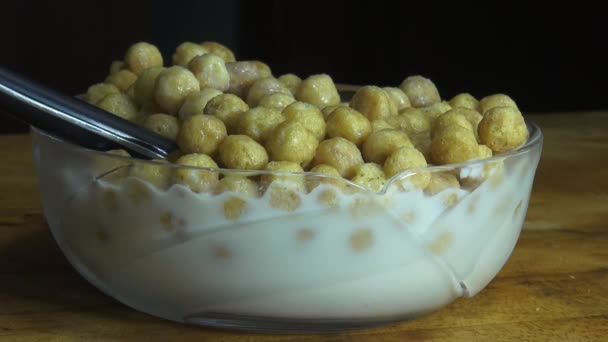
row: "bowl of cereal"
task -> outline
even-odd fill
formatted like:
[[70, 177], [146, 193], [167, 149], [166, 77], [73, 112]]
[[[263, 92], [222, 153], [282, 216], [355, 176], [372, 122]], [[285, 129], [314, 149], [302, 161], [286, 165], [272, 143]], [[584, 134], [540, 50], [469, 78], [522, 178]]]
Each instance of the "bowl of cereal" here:
[[538, 126], [526, 122], [513, 99], [501, 93], [477, 100], [466, 92], [443, 102], [433, 82], [421, 76], [407, 77], [399, 87], [359, 86], [350, 99], [338, 90], [330, 76], [323, 74], [301, 79], [291, 73], [275, 78], [266, 64], [256, 61], [236, 61], [229, 49], [216, 43], [182, 43], [173, 57], [173, 66], [165, 67], [153, 44], [133, 44], [122, 62], [113, 62], [107, 81], [90, 87], [84, 100], [177, 142], [180, 149], [164, 160], [133, 159], [125, 150], [97, 151], [77, 146], [32, 128], [35, 161], [40, 181], [44, 212], [55, 239], [75, 269], [97, 288], [132, 308], [173, 321], [199, 325], [256, 330], [331, 330], [356, 328], [410, 319], [438, 310], [458, 298], [475, 296], [496, 276], [512, 252], [522, 227], [544, 138]]

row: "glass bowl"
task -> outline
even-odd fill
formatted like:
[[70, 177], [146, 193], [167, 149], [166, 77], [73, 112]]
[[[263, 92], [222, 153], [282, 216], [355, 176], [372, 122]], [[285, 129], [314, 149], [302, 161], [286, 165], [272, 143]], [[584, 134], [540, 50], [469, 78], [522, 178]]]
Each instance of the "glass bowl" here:
[[[267, 172], [196, 168], [136, 159], [87, 149], [65, 142], [37, 129], [32, 129], [35, 162], [40, 183], [44, 212], [54, 237], [71, 264], [94, 286], [132, 308], [173, 321], [209, 326], [254, 330], [311, 330], [320, 331], [359, 328], [414, 318], [435, 311], [460, 297], [473, 297], [494, 278], [511, 254], [523, 225], [534, 177], [541, 153], [543, 137], [537, 125], [528, 123], [530, 139], [520, 149], [487, 159], [407, 171], [391, 178], [380, 192], [371, 191], [345, 180], [314, 173]], [[216, 180], [228, 176], [244, 176], [255, 182], [255, 195], [209, 188], [209, 192], [194, 192], [188, 186], [170, 181], [180, 171], [196, 179]], [[439, 178], [448, 174], [457, 176], [461, 186], [420, 190], [415, 184], [424, 177]], [[136, 170], [152, 170], [147, 177], [133, 175]]]

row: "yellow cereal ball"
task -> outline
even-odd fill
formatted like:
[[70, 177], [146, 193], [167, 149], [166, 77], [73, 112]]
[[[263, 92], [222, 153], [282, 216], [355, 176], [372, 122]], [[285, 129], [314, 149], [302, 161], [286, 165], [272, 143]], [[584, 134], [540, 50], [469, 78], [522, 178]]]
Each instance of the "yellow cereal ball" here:
[[104, 110], [122, 118], [130, 121], [134, 121], [138, 115], [136, 106], [132, 100], [125, 94], [119, 93], [111, 93], [106, 96], [97, 103], [96, 106]]
[[434, 195], [446, 189], [451, 188], [458, 189], [460, 186], [459, 182], [456, 176], [449, 172], [432, 172], [429, 184], [425, 190], [425, 194], [426, 193], [430, 195]]
[[298, 87], [302, 81], [301, 78], [294, 74], [290, 73], [282, 75], [277, 79], [284, 84], [295, 97], [295, 95]]
[[418, 108], [411, 108], [406, 108], [400, 111], [398, 117], [403, 118], [401, 119], [404, 123], [402, 128], [409, 134], [419, 134], [430, 131], [431, 127], [429, 118], [422, 110]]
[[473, 128], [471, 124], [464, 115], [461, 114], [459, 110], [451, 110], [443, 114], [433, 121], [431, 133], [431, 137], [441, 134], [442, 130], [450, 129], [454, 127], [460, 127], [469, 130], [474, 133]]
[[214, 97], [208, 101], [204, 109], [204, 114], [212, 115], [224, 122], [228, 132], [233, 133], [237, 131], [237, 126], [241, 117], [249, 108], [247, 104], [237, 96], [232, 94], [222, 94]]
[[134, 84], [135, 100], [138, 105], [142, 106], [147, 103], [154, 102], [154, 90], [156, 82], [157, 76], [165, 69], [162, 67], [149, 67], [151, 68], [144, 69]]
[[164, 189], [168, 187], [170, 179], [171, 169], [165, 165], [162, 165], [168, 163], [164, 160], [154, 160], [154, 162], [135, 162], [131, 167], [129, 171], [129, 176], [137, 178], [143, 181], [146, 181], [160, 189]]
[[282, 115], [289, 121], [299, 123], [311, 133], [320, 141], [323, 140], [326, 134], [326, 123], [322, 113], [315, 105], [297, 101], [288, 106], [282, 111]]
[[302, 81], [296, 90], [295, 97], [298, 101], [306, 102], [315, 105], [320, 108], [331, 105], [336, 105], [340, 103], [340, 97], [332, 78], [326, 74], [319, 74], [310, 76]]
[[327, 117], [327, 133], [330, 138], [341, 137], [346, 139], [357, 145], [361, 145], [371, 133], [372, 129], [370, 121], [365, 116], [354, 109], [347, 107], [339, 106]]
[[[423, 168], [427, 167], [427, 163], [423, 155], [416, 149], [412, 147], [405, 146], [392, 153], [386, 160], [384, 164], [384, 172], [388, 178], [392, 177], [405, 171], [410, 169]], [[414, 175], [408, 176], [404, 180], [411, 183], [414, 187], [423, 189], [427, 187], [430, 181], [430, 171], [416, 171]]]
[[420, 108], [425, 114], [425, 115], [429, 120], [431, 122], [443, 114], [452, 109], [448, 102], [444, 101], [442, 101], [426, 107]]
[[263, 63], [256, 61], [237, 61], [239, 62], [227, 63], [226, 66], [230, 76], [230, 83], [228, 92], [236, 95], [244, 99], [251, 85], [258, 79], [272, 76], [270, 69]]
[[444, 114], [444, 115], [451, 112], [455, 112], [465, 117], [467, 120], [471, 125], [477, 137], [477, 134], [478, 126], [481, 121], [483, 117], [480, 113], [475, 110], [461, 107], [457, 107], [452, 109]]
[[125, 93], [126, 93], [129, 98], [133, 101], [135, 101], [135, 99], [134, 84], [130, 86]]
[[335, 105], [327, 106], [321, 109], [321, 111], [325, 119], [327, 120], [327, 119], [332, 112], [339, 107], [344, 107], [351, 108], [347, 105], [349, 104], [344, 105], [340, 104], [341, 105]]
[[126, 53], [124, 58], [126, 65], [131, 71], [137, 75], [140, 75], [146, 68], [155, 67], [163, 67], [163, 59], [162, 55], [156, 46], [145, 42], [139, 42], [130, 46]]
[[376, 192], [378, 192], [382, 190], [387, 180], [383, 169], [381, 165], [374, 163], [364, 163], [366, 164], [357, 165], [353, 170], [353, 176], [351, 177], [351, 181], [366, 188], [370, 189]]
[[331, 177], [310, 176], [306, 179], [307, 187], [308, 191], [311, 191], [321, 184], [330, 184], [334, 186], [339, 188], [343, 188], [345, 184], [339, 172], [334, 167], [324, 164], [319, 164], [312, 168], [310, 172], [323, 174]]
[[398, 129], [384, 129], [371, 134], [364, 143], [362, 150], [363, 156], [367, 162], [373, 162], [382, 165], [387, 157], [400, 148], [406, 146], [413, 147], [413, 146], [406, 133]]
[[223, 122], [219, 119], [210, 115], [194, 115], [182, 123], [177, 138], [177, 143], [181, 150], [186, 153], [200, 153], [210, 155], [214, 155], [222, 141], [226, 138], [227, 134], [226, 128]]
[[176, 114], [189, 94], [200, 91], [200, 87], [199, 82], [195, 76], [187, 69], [179, 66], [173, 66], [162, 71], [157, 77], [154, 91], [156, 103], [165, 111], [169, 114]]
[[359, 89], [351, 99], [350, 106], [365, 115], [369, 120], [384, 119], [390, 116], [397, 115], [397, 108], [385, 91], [378, 87], [374, 86], [364, 86]]
[[431, 142], [431, 159], [434, 164], [442, 165], [462, 162], [476, 158], [478, 153], [478, 145], [473, 132], [469, 129], [458, 126], [455, 126], [444, 130], [433, 138]]
[[115, 73], [125, 68], [126, 65], [124, 61], [123, 61], [116, 60], [112, 62], [109, 69], [109, 73], [110, 75]]
[[285, 121], [285, 117], [277, 110], [273, 108], [261, 107], [256, 107], [249, 110], [242, 114], [238, 122], [236, 131], [240, 134], [244, 134], [249, 136], [259, 143], [264, 144], [268, 139], [273, 130], [280, 124]]
[[174, 141], [176, 139], [179, 129], [179, 125], [176, 117], [167, 114], [157, 113], [149, 116], [143, 121], [143, 126], [152, 131], [166, 138]]
[[300, 164], [286, 161], [271, 161], [266, 165], [265, 171], [271, 171], [274, 173], [266, 174], [262, 174], [260, 178], [260, 185], [263, 189], [267, 189], [272, 183], [276, 181], [284, 183], [288, 183], [297, 189], [303, 191], [305, 188], [305, 180], [304, 175], [298, 174], [288, 174], [293, 172], [300, 173], [304, 172]]
[[372, 133], [382, 130], [387, 129], [393, 129], [397, 128], [393, 126], [383, 119], [375, 119], [377, 120], [373, 120], [369, 123], [371, 123]]
[[454, 108], [458, 107], [462, 108], [466, 108], [474, 110], [477, 110], [479, 102], [475, 97], [468, 93], [461, 93], [454, 96], [454, 97], [449, 100], [449, 104]]
[[494, 94], [485, 97], [480, 100], [478, 106], [479, 111], [483, 116], [489, 110], [496, 107], [511, 107], [517, 109], [518, 108], [515, 102], [512, 98], [505, 94]]
[[269, 136], [266, 143], [266, 147], [273, 161], [290, 161], [304, 166], [308, 164], [313, 158], [318, 145], [318, 141], [316, 137], [301, 124], [296, 121], [285, 121], [276, 127]]
[[121, 91], [125, 92], [137, 79], [137, 75], [132, 72], [128, 70], [121, 70], [113, 74], [111, 74], [105, 79], [105, 83], [113, 84]]
[[430, 135], [426, 132], [421, 133], [408, 135], [414, 147], [422, 153], [426, 160], [431, 160], [431, 156], [430, 152], [431, 140]]
[[236, 61], [234, 53], [227, 47], [217, 42], [211, 41], [205, 41], [199, 44], [211, 53], [212, 53], [222, 58], [226, 63], [230, 62], [234, 62]]
[[333, 167], [339, 172], [341, 176], [348, 178], [352, 176], [353, 168], [358, 165], [363, 164], [363, 159], [359, 150], [356, 145], [348, 140], [341, 137], [336, 137], [334, 138], [328, 139], [320, 143], [314, 156], [314, 165], [325, 164]]
[[493, 152], [488, 146], [484, 145], [479, 145], [478, 150], [478, 159], [482, 159], [489, 158], [493, 156]]
[[120, 93], [120, 89], [118, 89], [115, 85], [107, 83], [98, 83], [89, 87], [86, 93], [85, 97], [85, 101], [91, 104], [95, 104], [105, 97], [110, 94], [115, 94]]
[[479, 124], [478, 130], [480, 142], [486, 145], [495, 152], [499, 153], [508, 151], [516, 148], [525, 143], [528, 137], [528, 131], [523, 117], [519, 110], [513, 107], [495, 107], [486, 111], [483, 118]]
[[259, 106], [262, 107], [273, 108], [281, 111], [289, 105], [295, 102], [295, 98], [291, 94], [275, 93], [268, 95], [264, 96], [259, 102]]
[[194, 57], [188, 64], [188, 68], [199, 81], [201, 89], [208, 88], [213, 88], [221, 91], [225, 91], [228, 89], [230, 80], [228, 72], [223, 59], [215, 54], [211, 53]]
[[264, 169], [268, 162], [268, 155], [264, 147], [248, 136], [246, 135], [230, 135], [225, 138], [219, 148], [219, 159], [224, 166], [231, 169], [256, 170]]
[[262, 98], [268, 95], [275, 94], [273, 93], [291, 94], [290, 92], [280, 81], [273, 77], [266, 77], [257, 80], [253, 82], [247, 93], [247, 104], [251, 107], [257, 106]]
[[194, 92], [188, 95], [180, 108], [178, 112], [178, 119], [182, 122], [192, 116], [196, 115], [205, 114], [204, 110], [209, 101], [215, 97], [223, 94], [219, 90], [211, 88], [204, 88], [198, 92]]
[[408, 77], [401, 83], [400, 88], [408, 97], [413, 107], [426, 107], [441, 101], [439, 93], [434, 83], [429, 79], [419, 75], [418, 75]]
[[208, 53], [210, 51], [200, 45], [192, 42], [184, 42], [177, 47], [172, 57], [172, 61], [174, 65], [180, 66], [185, 68], [192, 59], [197, 56], [203, 55]]
[[[162, 109], [154, 102], [145, 102], [140, 108], [140, 109], [138, 113], [138, 119], [144, 119], [148, 116], [157, 113], [162, 113]], [[140, 122], [143, 123], [143, 120]]]
[[235, 175], [229, 174], [220, 180], [216, 187], [214, 192], [217, 194], [225, 192], [232, 192], [249, 197], [259, 197], [259, 188], [257, 183], [246, 177], [241, 175]]
[[[193, 192], [208, 192], [213, 191], [219, 180], [219, 173], [216, 171], [201, 170], [185, 168], [174, 168], [172, 180], [177, 184], [182, 184], [188, 186]], [[219, 167], [212, 158], [205, 154], [194, 153], [192, 154], [187, 154], [179, 158], [176, 163], [181, 165], [197, 167], [217, 169]]]
[[407, 96], [400, 88], [392, 87], [383, 87], [385, 88], [381, 88], [386, 92], [390, 99], [394, 104], [396, 106], [397, 110], [401, 110], [405, 108], [411, 107], [411, 104], [408, 97]]

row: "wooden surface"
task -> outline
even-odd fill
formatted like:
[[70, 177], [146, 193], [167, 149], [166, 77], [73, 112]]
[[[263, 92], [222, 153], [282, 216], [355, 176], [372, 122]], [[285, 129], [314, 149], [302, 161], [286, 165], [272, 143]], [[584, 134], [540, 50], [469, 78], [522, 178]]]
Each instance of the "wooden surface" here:
[[533, 341], [558, 340], [605, 341], [608, 337], [608, 113], [565, 113], [529, 117], [541, 126], [545, 134], [545, 145], [524, 230], [512, 256], [494, 281], [473, 299], [460, 299], [438, 312], [414, 321], [365, 330], [323, 335], [261, 335], [208, 329], [171, 323], [130, 309], [102, 294], [90, 285], [71, 268], [53, 241], [41, 213], [38, 190], [31, 159], [30, 141], [28, 135], [0, 136], [0, 340], [14, 341], [25, 340], [108, 340], [265, 341], [292, 340], [363, 341], [380, 339], [384, 341], [453, 340]]

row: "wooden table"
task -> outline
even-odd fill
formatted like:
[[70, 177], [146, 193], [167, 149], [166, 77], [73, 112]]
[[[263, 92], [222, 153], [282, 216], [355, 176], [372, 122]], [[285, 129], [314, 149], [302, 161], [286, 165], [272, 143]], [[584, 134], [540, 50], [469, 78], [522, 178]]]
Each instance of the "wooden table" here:
[[41, 213], [37, 183], [32, 165], [30, 139], [26, 135], [0, 136], [0, 340], [130, 340], [257, 341], [296, 340], [359, 341], [380, 339], [384, 341], [425, 340], [491, 340], [495, 341], [608, 340], [608, 113], [579, 113], [530, 116], [545, 132], [545, 146], [534, 188], [525, 228], [510, 260], [492, 283], [473, 299], [460, 299], [437, 313], [413, 321], [366, 330], [324, 335], [259, 335], [201, 328], [172, 323], [132, 310], [97, 291], [73, 270], [54, 243]]

